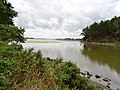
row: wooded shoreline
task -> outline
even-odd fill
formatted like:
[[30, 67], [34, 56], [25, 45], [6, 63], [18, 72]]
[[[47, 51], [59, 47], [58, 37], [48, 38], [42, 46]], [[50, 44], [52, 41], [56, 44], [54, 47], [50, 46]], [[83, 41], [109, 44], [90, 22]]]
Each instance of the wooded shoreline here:
[[105, 43], [96, 42], [92, 42], [84, 41], [83, 43], [87, 44], [98, 45], [107, 46], [116, 47], [120, 47], [120, 43], [118, 42], [119, 43], [108, 42], [110, 43], [105, 42], [107, 43], [103, 42]]

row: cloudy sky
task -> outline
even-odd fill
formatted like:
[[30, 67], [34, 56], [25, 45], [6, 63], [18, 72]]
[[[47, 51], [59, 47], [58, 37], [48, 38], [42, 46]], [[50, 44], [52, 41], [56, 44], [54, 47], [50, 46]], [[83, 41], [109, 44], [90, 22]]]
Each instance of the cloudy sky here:
[[120, 0], [9, 0], [7, 1], [11, 2], [16, 11], [19, 13], [17, 18], [14, 18], [15, 25], [25, 28], [26, 31], [25, 34], [26, 37], [53, 38], [76, 37], [80, 37], [79, 35], [82, 31], [82, 29], [88, 25], [92, 24], [93, 22], [102, 20], [109, 19], [115, 16], [120, 16]]

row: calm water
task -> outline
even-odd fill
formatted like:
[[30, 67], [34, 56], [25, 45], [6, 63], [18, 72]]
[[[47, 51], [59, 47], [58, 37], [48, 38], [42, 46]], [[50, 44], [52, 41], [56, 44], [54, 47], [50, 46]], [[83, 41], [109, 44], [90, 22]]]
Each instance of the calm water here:
[[[81, 71], [89, 71], [93, 76], [91, 79], [103, 84], [106, 85], [107, 83], [102, 80], [105, 77], [110, 78], [112, 80], [110, 85], [112, 89], [117, 90], [115, 89], [120, 88], [120, 48], [114, 47], [101, 46], [93, 45], [85, 45], [82, 43], [75, 41], [77, 42], [65, 41], [56, 41], [53, 43], [54, 42], [42, 43], [44, 42], [38, 43], [24, 43], [23, 46], [25, 48], [33, 48], [36, 50], [34, 51], [41, 50], [43, 56], [53, 58], [61, 58], [61, 57], [66, 60], [70, 60], [74, 63], [77, 64], [78, 67], [80, 67]], [[102, 76], [102, 78], [97, 80], [94, 76], [96, 75], [97, 74]]]

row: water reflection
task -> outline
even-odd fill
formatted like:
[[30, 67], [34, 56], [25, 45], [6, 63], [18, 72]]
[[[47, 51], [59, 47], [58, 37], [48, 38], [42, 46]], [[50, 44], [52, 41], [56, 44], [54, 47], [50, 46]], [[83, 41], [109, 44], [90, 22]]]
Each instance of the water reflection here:
[[85, 55], [85, 56], [90, 58], [90, 60], [93, 60], [91, 61], [96, 62], [100, 64], [104, 64], [105, 66], [105, 64], [110, 65], [108, 66], [115, 70], [119, 73], [120, 73], [120, 48], [114, 47], [101, 46], [95, 45], [85, 44], [84, 47], [83, 51], [82, 49], [82, 54]]

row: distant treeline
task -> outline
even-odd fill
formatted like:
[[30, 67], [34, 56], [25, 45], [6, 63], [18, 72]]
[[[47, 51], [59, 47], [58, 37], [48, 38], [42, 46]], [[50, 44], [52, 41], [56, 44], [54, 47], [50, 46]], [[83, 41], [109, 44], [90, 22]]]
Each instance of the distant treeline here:
[[77, 39], [73, 38], [62, 38], [64, 39], [59, 38], [55, 40], [82, 40], [79, 38], [75, 38]]
[[86, 28], [83, 29], [83, 33], [80, 34], [84, 36], [83, 40], [88, 41], [104, 42], [120, 42], [120, 17], [116, 17], [116, 16], [110, 20], [108, 20], [102, 21], [98, 23], [96, 22], [91, 25], [86, 27]]

